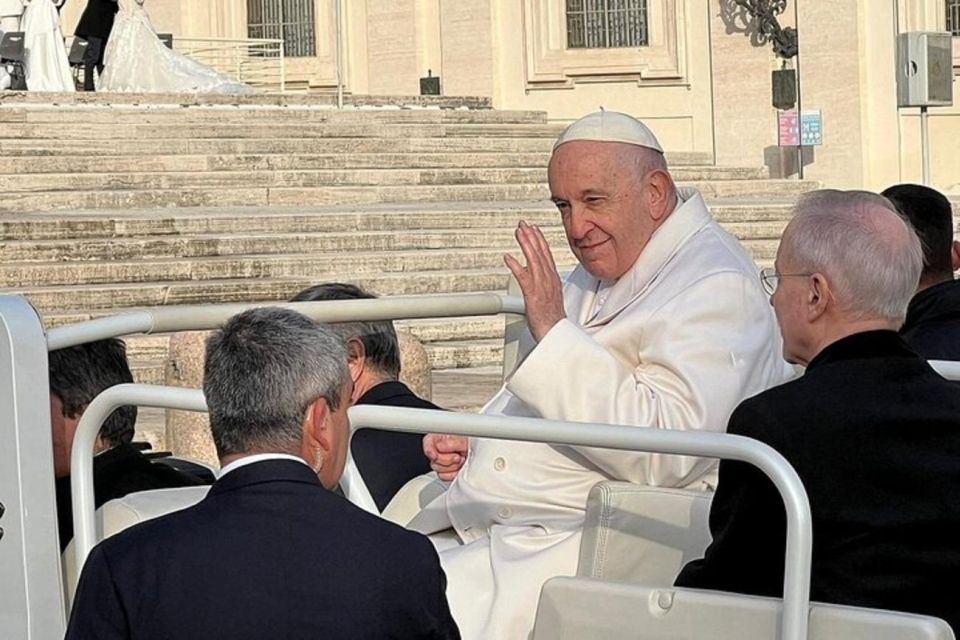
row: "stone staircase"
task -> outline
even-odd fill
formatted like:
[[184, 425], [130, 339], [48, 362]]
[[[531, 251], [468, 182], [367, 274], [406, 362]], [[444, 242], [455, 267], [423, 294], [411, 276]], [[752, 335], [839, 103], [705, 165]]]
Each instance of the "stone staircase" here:
[[[28, 296], [51, 326], [144, 306], [285, 299], [303, 287], [323, 281], [351, 281], [383, 295], [504, 290], [508, 278], [501, 255], [514, 250], [513, 229], [520, 218], [543, 226], [562, 268], [575, 265], [545, 186], [545, 168], [558, 126], [547, 123], [543, 113], [473, 109], [371, 105], [334, 111], [314, 97], [256, 98], [238, 107], [218, 98], [143, 97], [138, 105], [129, 97], [63, 97], [60, 104], [41, 104], [22, 94], [6, 94], [0, 106], [0, 288]], [[677, 182], [702, 190], [717, 218], [743, 240], [759, 263], [771, 262], [792, 201], [815, 183], [769, 179], [760, 167], [714, 167], [703, 154], [667, 154]], [[434, 366], [434, 401], [452, 408], [474, 408], [494, 391], [502, 355], [503, 319], [496, 318], [400, 322], [425, 344]], [[167, 348], [166, 336], [130, 338], [130, 352], [139, 380], [161, 382]]]

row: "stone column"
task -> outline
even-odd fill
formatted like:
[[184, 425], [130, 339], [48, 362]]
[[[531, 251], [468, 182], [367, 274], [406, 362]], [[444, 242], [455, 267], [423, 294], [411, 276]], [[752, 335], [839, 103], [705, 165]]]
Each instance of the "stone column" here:
[[[176, 455], [195, 459], [215, 465], [219, 464], [210, 432], [207, 413], [168, 411], [166, 422], [166, 437], [167, 447]], [[202, 388], [204, 357], [204, 351], [207, 332], [184, 332], [173, 335], [170, 340], [169, 354], [165, 369], [165, 385], [194, 388]]]
[[397, 333], [400, 351], [401, 363], [401, 372], [400, 379], [405, 384], [417, 395], [428, 400], [432, 400], [432, 366], [428, 355], [424, 347], [413, 335], [406, 331], [400, 329]]

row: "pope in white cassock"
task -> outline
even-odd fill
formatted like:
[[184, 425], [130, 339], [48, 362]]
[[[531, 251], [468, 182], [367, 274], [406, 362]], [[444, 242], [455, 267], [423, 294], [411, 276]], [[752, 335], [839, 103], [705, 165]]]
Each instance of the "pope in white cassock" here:
[[[572, 124], [557, 140], [549, 166], [549, 182], [570, 246], [581, 264], [562, 284], [542, 231], [521, 221], [516, 234], [526, 264], [504, 257], [524, 293], [530, 335], [518, 366], [483, 413], [669, 429], [722, 431], [738, 402], [786, 379], [789, 370], [781, 355], [781, 340], [755, 265], [737, 240], [714, 222], [699, 192], [675, 187], [658, 141], [649, 129], [629, 115], [599, 111]], [[426, 534], [453, 527], [460, 544], [441, 551], [451, 609], [465, 639], [521, 639], [531, 630], [541, 586], [549, 577], [575, 574], [588, 492], [596, 482], [614, 479], [655, 486], [709, 489], [717, 467], [714, 460], [576, 447], [432, 435], [424, 438], [424, 449], [442, 480], [453, 480], [448, 490], [407, 525]]]

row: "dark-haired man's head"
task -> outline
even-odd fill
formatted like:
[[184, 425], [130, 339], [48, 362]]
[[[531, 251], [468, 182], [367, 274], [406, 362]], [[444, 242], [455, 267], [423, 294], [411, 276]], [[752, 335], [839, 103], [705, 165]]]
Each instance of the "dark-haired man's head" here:
[[[57, 477], [64, 477], [70, 474], [70, 454], [78, 422], [87, 406], [101, 392], [115, 385], [134, 382], [127, 360], [124, 342], [118, 339], [108, 339], [53, 351], [48, 356], [52, 430], [55, 472]], [[100, 431], [97, 446], [102, 450], [133, 441], [137, 412], [137, 407], [125, 406], [116, 410], [107, 418]]]
[[[343, 340], [347, 347], [348, 363], [354, 386], [353, 403], [371, 388], [383, 382], [398, 380], [401, 370], [400, 353], [397, 335], [392, 321], [381, 321], [333, 323], [328, 326]], [[295, 295], [290, 302], [372, 299], [377, 297], [355, 285], [342, 283], [324, 283], [307, 288]]]
[[924, 265], [919, 288], [921, 290], [942, 282], [952, 280], [954, 271], [960, 268], [960, 242], [954, 241], [953, 219], [952, 206], [948, 199], [936, 190], [921, 185], [911, 184], [900, 184], [888, 188], [881, 193], [891, 201], [900, 213], [909, 220], [920, 239], [924, 250]]

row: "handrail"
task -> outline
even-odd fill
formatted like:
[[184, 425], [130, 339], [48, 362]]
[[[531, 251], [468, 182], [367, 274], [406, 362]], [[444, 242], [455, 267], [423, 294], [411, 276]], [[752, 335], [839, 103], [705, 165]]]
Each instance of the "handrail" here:
[[[783, 612], [781, 638], [785, 640], [807, 640], [810, 574], [812, 545], [812, 524], [808, 499], [799, 477], [783, 456], [767, 445], [745, 437], [726, 434], [664, 430], [618, 425], [549, 421], [539, 419], [452, 413], [391, 407], [355, 406], [348, 411], [354, 431], [365, 428], [418, 433], [438, 432], [479, 437], [684, 455], [715, 457], [742, 461], [756, 466], [772, 480], [784, 500], [787, 517], [787, 533], [784, 574]], [[95, 539], [92, 463], [93, 446], [102, 423], [118, 407], [130, 404], [195, 411], [204, 411], [205, 403], [200, 390], [132, 384], [110, 387], [92, 401], [79, 422], [71, 455], [74, 482], [72, 491], [78, 572], [82, 568]]]
[[98, 340], [128, 335], [216, 329], [223, 325], [233, 315], [257, 307], [278, 307], [292, 309], [319, 321], [334, 322], [412, 319], [509, 314], [524, 314], [523, 298], [494, 293], [402, 296], [369, 299], [310, 302], [271, 302], [207, 305], [164, 306], [144, 309], [53, 328], [47, 331], [48, 350], [56, 350]]
[[938, 374], [947, 379], [953, 381], [960, 381], [960, 361], [938, 360], [929, 360], [928, 363]]

